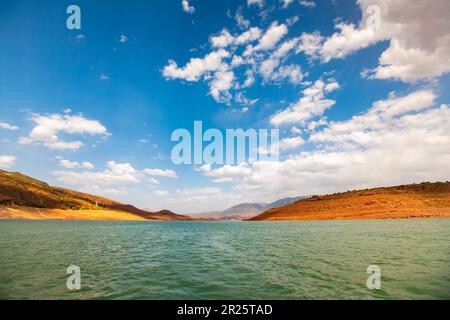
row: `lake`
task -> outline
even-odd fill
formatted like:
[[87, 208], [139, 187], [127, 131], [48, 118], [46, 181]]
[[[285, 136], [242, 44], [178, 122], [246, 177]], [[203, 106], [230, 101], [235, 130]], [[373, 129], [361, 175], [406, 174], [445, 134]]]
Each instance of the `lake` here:
[[[0, 221], [0, 299], [450, 299], [450, 219], [418, 219], [410, 220], [280, 222], [131, 222], [87, 221]], [[69, 265], [79, 266], [81, 271], [81, 290], [71, 291], [66, 288], [67, 275], [66, 270]], [[369, 290], [366, 285], [367, 269], [371, 265], [378, 265], [381, 270], [381, 289]]]

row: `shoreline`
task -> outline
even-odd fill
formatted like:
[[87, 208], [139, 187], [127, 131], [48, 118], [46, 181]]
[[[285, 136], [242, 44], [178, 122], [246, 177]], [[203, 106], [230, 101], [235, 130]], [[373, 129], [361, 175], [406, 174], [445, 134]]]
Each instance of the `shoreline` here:
[[267, 219], [257, 219], [257, 217], [242, 220], [198, 219], [175, 220], [171, 219], [149, 219], [130, 213], [117, 211], [103, 210], [71, 210], [53, 209], [31, 208], [10, 208], [4, 207], [0, 209], [0, 221], [107, 221], [142, 222], [146, 221], [151, 222], [172, 222], [176, 221], [199, 222], [287, 222], [310, 221], [349, 221], [372, 220], [407, 220], [430, 219], [450, 219], [450, 212], [438, 213], [425, 212], [417, 213], [404, 213], [406, 212], [391, 214], [382, 213], [372, 214], [361, 214], [357, 215], [347, 214], [335, 216], [331, 212], [330, 214], [318, 213], [316, 217], [309, 213], [304, 216], [296, 216], [290, 217], [282, 214], [278, 217], [274, 215]]
[[404, 211], [384, 213], [383, 212], [371, 213], [330, 213], [326, 213], [322, 212], [314, 214], [315, 213], [292, 214], [286, 213], [288, 214], [277, 213], [261, 217], [258, 216], [248, 219], [248, 221], [325, 221], [340, 220], [344, 221], [351, 220], [395, 220], [418, 219], [443, 218], [450, 218], [450, 210], [441, 210], [444, 212], [433, 212], [434, 210], [422, 211]]
[[19, 207], [14, 208], [8, 207], [0, 207], [0, 220], [55, 220], [53, 221], [62, 220], [67, 220], [106, 221], [144, 221], [147, 219], [134, 214], [120, 211], [108, 210], [94, 210], [90, 209], [86, 210], [72, 210], [54, 209]]

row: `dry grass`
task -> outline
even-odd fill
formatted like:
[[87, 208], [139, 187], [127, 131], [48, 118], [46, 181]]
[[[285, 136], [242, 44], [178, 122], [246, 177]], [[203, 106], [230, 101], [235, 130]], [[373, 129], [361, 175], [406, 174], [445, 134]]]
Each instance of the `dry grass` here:
[[270, 220], [274, 221], [287, 220], [338, 220], [379, 219], [433, 218], [450, 218], [450, 183], [427, 183], [395, 187], [361, 190], [322, 196], [316, 196], [296, 202], [286, 206], [269, 210], [249, 220]]
[[22, 207], [16, 207], [12, 208], [6, 207], [0, 207], [0, 219], [21, 220], [104, 220], [127, 221], [145, 221], [146, 219], [137, 215], [125, 212], [109, 210], [73, 210], [51, 209], [32, 208]]
[[50, 186], [46, 183], [17, 172], [11, 172], [0, 170], [0, 207], [4, 208], [0, 213], [0, 219], [5, 219], [9, 217], [12, 219], [53, 219], [96, 220], [194, 220], [193, 218], [176, 214], [167, 210], [155, 212], [151, 212], [137, 208], [131, 205], [122, 203], [106, 198], [57, 187]]

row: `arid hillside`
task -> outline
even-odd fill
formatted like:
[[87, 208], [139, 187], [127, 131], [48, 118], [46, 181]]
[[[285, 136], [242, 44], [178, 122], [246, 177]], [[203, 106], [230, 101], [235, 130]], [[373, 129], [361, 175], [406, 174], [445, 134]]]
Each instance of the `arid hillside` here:
[[450, 182], [439, 183], [425, 183], [392, 187], [369, 189], [319, 196], [313, 196], [288, 205], [271, 209], [248, 220], [255, 221], [310, 220], [333, 220], [340, 219], [344, 220], [371, 219], [392, 219], [415, 218], [450, 217]]
[[44, 182], [32, 178], [19, 173], [0, 170], [0, 218], [7, 219], [19, 219], [46, 218], [65, 219], [80, 218], [87, 219], [91, 216], [96, 221], [99, 217], [109, 220], [115, 220], [116, 217], [122, 217], [118, 220], [191, 220], [192, 218], [176, 214], [167, 210], [156, 212], [150, 212], [139, 209], [131, 205], [125, 204], [109, 199], [75, 191], [51, 186]]

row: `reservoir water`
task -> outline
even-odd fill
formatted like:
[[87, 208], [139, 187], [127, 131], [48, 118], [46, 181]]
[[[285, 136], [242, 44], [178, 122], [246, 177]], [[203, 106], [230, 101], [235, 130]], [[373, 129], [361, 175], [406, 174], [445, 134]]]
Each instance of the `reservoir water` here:
[[[92, 221], [0, 221], [0, 299], [420, 299], [450, 299], [450, 219], [418, 219], [412, 220], [282, 222], [114, 222]], [[381, 268], [381, 289], [369, 290], [366, 285], [367, 267], [375, 264]], [[73, 291], [66, 289], [68, 275], [65, 270], [71, 265], [79, 266], [81, 271], [81, 289]]]

